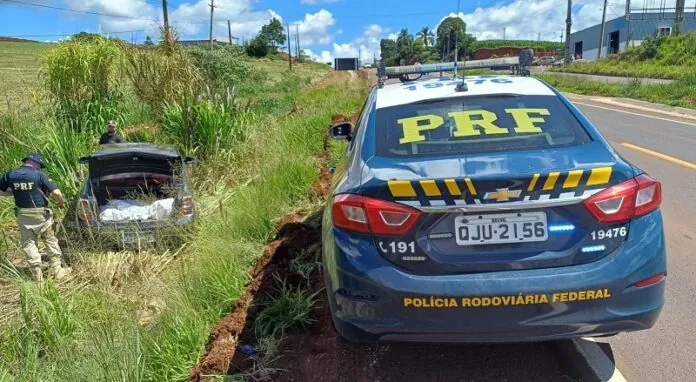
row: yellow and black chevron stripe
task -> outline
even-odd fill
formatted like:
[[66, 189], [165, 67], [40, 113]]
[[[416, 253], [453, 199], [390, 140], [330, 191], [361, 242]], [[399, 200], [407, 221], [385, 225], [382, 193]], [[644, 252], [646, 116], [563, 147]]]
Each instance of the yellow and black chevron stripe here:
[[[501, 181], [480, 180], [476, 181], [466, 178], [426, 179], [413, 181], [405, 180], [388, 180], [388, 187], [392, 197], [397, 201], [412, 205], [425, 206], [450, 205], [481, 204], [498, 202], [494, 200], [483, 200], [483, 195], [487, 192], [494, 192], [500, 187]], [[612, 175], [612, 167], [597, 167], [599, 168], [573, 170], [564, 172], [536, 173], [531, 178], [519, 179], [512, 178], [504, 181], [510, 190], [521, 190], [520, 195], [508, 201], [559, 199], [570, 198], [595, 193], [604, 188], [610, 183]]]

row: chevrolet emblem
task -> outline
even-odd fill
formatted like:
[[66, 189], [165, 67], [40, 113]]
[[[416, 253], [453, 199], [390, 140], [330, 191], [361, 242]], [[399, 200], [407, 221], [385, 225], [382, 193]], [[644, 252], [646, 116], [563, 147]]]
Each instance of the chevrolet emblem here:
[[507, 188], [500, 188], [493, 192], [487, 192], [484, 196], [484, 200], [495, 200], [499, 202], [508, 201], [512, 198], [518, 198], [521, 194], [521, 190], [512, 190], [512, 191]]

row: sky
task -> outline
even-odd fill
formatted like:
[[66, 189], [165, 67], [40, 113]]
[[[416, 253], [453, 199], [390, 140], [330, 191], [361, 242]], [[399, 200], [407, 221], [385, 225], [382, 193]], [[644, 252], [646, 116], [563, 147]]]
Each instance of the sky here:
[[[330, 62], [336, 57], [359, 57], [367, 62], [379, 56], [379, 43], [382, 38], [394, 38], [402, 28], [407, 28], [413, 35], [426, 25], [434, 30], [444, 17], [459, 15], [467, 23], [467, 31], [481, 40], [501, 38], [561, 41], [561, 35], [565, 28], [567, 0], [404, 0], [215, 0], [213, 33], [215, 39], [228, 41], [228, 19], [233, 36], [241, 41], [253, 38], [264, 24], [275, 16], [285, 24], [289, 23], [293, 42], [295, 33], [299, 32], [301, 49], [317, 61]], [[146, 36], [158, 39], [163, 12], [161, 0], [0, 0], [0, 36], [20, 37], [42, 41], [58, 41], [80, 31], [95, 32], [107, 32], [129, 41], [134, 39], [142, 43]], [[175, 27], [181, 39], [208, 39], [211, 0], [168, 0], [170, 24]], [[573, 31], [583, 29], [601, 22], [603, 0], [573, 0]], [[609, 0], [607, 20], [624, 16], [626, 0]], [[632, 7], [641, 7], [645, 4], [658, 6], [663, 0], [632, 0]], [[687, 7], [696, 7], [696, 0], [687, 0]], [[677, 0], [665, 0], [671, 4]]]

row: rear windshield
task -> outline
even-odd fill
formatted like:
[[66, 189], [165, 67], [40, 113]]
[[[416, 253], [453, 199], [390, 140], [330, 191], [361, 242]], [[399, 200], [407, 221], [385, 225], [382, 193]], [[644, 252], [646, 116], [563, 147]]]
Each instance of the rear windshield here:
[[590, 142], [591, 138], [565, 105], [555, 96], [526, 96], [503, 95], [499, 96], [467, 97], [433, 100], [418, 103], [378, 109], [376, 114], [376, 129], [377, 155], [389, 157], [450, 155], [519, 150], [527, 150], [574, 146]]

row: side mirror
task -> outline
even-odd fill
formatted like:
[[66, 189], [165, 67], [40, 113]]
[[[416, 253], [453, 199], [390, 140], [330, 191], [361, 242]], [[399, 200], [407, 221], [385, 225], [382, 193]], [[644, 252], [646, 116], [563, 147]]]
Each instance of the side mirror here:
[[196, 159], [192, 157], [185, 157], [184, 160], [184, 164], [188, 165], [196, 163]]
[[332, 138], [338, 140], [346, 140], [350, 141], [352, 137], [351, 136], [352, 131], [353, 127], [353, 124], [349, 122], [341, 122], [330, 127], [329, 133]]
[[89, 156], [84, 156], [79, 158], [79, 163], [83, 165], [88, 164], [90, 159]]

